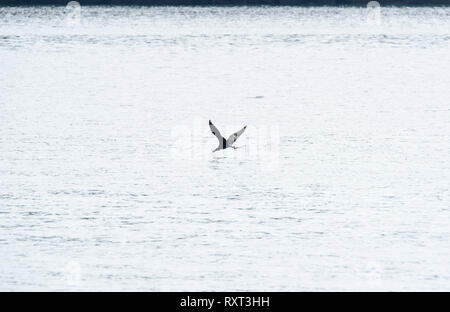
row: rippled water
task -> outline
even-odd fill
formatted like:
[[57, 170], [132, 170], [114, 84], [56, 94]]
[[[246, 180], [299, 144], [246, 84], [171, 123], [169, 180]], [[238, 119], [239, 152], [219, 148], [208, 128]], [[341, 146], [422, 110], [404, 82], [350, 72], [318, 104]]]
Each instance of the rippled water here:
[[[358, 8], [220, 7], [200, 8], [81, 7], [81, 19], [67, 19], [67, 9], [56, 7], [0, 8], [0, 290], [255, 290], [450, 290], [450, 158], [450, 8], [381, 8], [380, 20], [367, 20], [367, 10]], [[249, 130], [235, 143], [242, 148], [211, 154], [218, 142], [209, 132], [208, 118], [226, 135], [248, 123]]]

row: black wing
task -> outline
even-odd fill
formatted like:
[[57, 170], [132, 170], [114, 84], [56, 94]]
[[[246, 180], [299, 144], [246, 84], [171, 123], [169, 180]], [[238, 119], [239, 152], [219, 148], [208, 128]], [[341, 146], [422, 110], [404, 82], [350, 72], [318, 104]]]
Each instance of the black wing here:
[[231, 135], [230, 136], [227, 140], [227, 146], [231, 146], [242, 134], [245, 130], [247, 126], [244, 126], [242, 129], [236, 132]]
[[209, 119], [209, 124], [212, 134], [214, 134], [217, 138], [219, 141], [220, 142], [221, 142], [223, 138], [219, 131]]

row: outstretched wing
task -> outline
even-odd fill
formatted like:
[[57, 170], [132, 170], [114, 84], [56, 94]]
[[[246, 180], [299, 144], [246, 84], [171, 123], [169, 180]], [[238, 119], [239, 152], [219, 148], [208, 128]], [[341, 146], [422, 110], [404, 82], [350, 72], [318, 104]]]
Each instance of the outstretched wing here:
[[231, 146], [239, 137], [245, 130], [247, 126], [244, 126], [242, 129], [236, 132], [231, 135], [230, 136], [227, 140], [227, 146]]
[[217, 138], [220, 141], [218, 142], [222, 142], [223, 138], [219, 131], [209, 119], [209, 124], [212, 134], [214, 134]]

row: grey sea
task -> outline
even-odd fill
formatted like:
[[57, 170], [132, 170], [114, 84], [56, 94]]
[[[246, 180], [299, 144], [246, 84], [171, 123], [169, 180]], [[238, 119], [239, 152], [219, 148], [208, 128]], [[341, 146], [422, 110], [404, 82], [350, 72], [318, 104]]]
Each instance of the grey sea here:
[[[44, 7], [0, 7], [0, 290], [5, 291], [395, 291], [450, 291], [450, 8], [238, 7]], [[235, 144], [237, 148], [211, 153], [219, 144], [207, 125], [210, 119], [225, 137], [248, 124], [248, 128]]]

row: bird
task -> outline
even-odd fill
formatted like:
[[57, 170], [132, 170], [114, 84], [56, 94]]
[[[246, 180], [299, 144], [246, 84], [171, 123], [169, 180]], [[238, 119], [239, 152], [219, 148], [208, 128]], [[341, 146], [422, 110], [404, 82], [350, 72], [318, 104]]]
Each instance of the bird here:
[[225, 149], [230, 147], [236, 149], [237, 147], [232, 146], [232, 145], [246, 129], [247, 125], [245, 126], [240, 130], [236, 132], [229, 136], [227, 140], [221, 135], [219, 131], [209, 119], [209, 126], [213, 135], [215, 135], [219, 141], [219, 146], [214, 150], [211, 152], [215, 152], [219, 150]]

